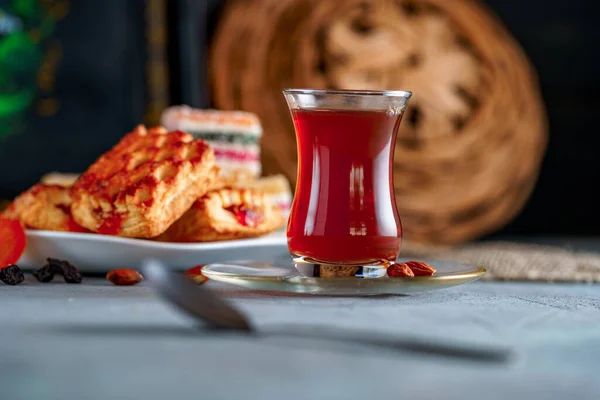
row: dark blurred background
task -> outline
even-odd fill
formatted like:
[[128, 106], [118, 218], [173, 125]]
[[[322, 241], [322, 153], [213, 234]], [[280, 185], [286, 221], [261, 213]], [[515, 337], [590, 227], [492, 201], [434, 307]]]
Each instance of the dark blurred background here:
[[[166, 16], [161, 13], [161, 1], [143, 0], [52, 0], [0, 0], [0, 80], [0, 199], [9, 199], [36, 182], [41, 175], [50, 171], [80, 172], [138, 122], [156, 122], [157, 113], [164, 105], [185, 103], [200, 107], [210, 107], [210, 87], [206, 78], [206, 51], [222, 9], [223, 0], [174, 0], [168, 2]], [[600, 112], [600, 28], [597, 21], [600, 10], [600, 2], [592, 0], [553, 1], [535, 0], [485, 0], [523, 47], [537, 70], [550, 123], [550, 139], [540, 178], [533, 194], [523, 212], [498, 234], [590, 235], [600, 233], [599, 195], [595, 187], [600, 180], [600, 169], [595, 162], [600, 144], [596, 122]], [[48, 35], [27, 46], [5, 40], [15, 29], [15, 4], [27, 23], [40, 25], [39, 32], [48, 31]], [[33, 84], [36, 88], [36, 96], [22, 112], [11, 111], [10, 117], [6, 116], [14, 94], [29, 91]], [[32, 83], [22, 68], [39, 65], [41, 71]]]

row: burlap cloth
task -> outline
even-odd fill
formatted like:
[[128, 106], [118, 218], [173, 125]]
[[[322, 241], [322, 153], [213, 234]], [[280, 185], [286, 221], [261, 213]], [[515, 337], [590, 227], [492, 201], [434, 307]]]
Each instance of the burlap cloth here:
[[577, 251], [572, 251], [564, 248], [544, 245], [528, 244], [520, 244], [509, 242], [486, 242], [464, 245], [460, 247], [441, 247], [426, 245], [418, 245], [404, 241], [401, 257], [408, 258], [450, 261], [467, 263], [485, 267], [487, 272], [483, 279], [494, 280], [572, 282], [600, 282], [600, 253]]

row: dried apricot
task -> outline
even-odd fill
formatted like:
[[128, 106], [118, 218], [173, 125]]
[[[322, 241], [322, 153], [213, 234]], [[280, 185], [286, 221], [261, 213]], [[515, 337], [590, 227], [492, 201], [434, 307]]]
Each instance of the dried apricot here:
[[123, 286], [127, 286], [134, 285], [139, 283], [143, 280], [143, 276], [137, 271], [132, 269], [123, 268], [121, 269], [116, 269], [111, 271], [106, 275], [106, 279], [116, 285]]
[[185, 275], [194, 280], [197, 284], [201, 284], [209, 280], [208, 279], [208, 278], [202, 274], [202, 269], [203, 269], [205, 265], [201, 264], [191, 268], [185, 271]]
[[389, 277], [405, 277], [403, 278], [409, 277], [411, 278], [415, 276], [412, 270], [404, 263], [397, 263], [393, 264], [387, 268], [387, 273]]
[[411, 270], [414, 274], [416, 276], [432, 276], [436, 271], [435, 269], [428, 264], [424, 262], [418, 261], [406, 261], [408, 262], [404, 262]]

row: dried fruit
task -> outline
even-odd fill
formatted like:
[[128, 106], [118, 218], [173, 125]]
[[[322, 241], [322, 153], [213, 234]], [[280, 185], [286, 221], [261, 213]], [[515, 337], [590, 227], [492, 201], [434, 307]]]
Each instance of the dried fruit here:
[[6, 284], [11, 285], [16, 285], [21, 283], [24, 279], [24, 275], [21, 269], [16, 265], [9, 265], [0, 269], [0, 280]]
[[33, 272], [33, 276], [40, 282], [46, 283], [52, 281], [54, 277], [55, 273], [54, 269], [51, 264], [47, 264], [42, 267], [38, 269]]
[[16, 220], [4, 218], [0, 218], [0, 268], [16, 263], [18, 261], [25, 249], [26, 243], [26, 238], [24, 230], [20, 222]]
[[126, 286], [138, 284], [143, 280], [143, 276], [137, 271], [132, 269], [123, 268], [113, 270], [107, 273], [106, 279], [116, 285], [122, 286]]
[[191, 268], [185, 271], [185, 275], [194, 280], [197, 284], [201, 284], [209, 280], [208, 279], [208, 278], [202, 274], [202, 269], [203, 269], [205, 265], [201, 264]]
[[436, 271], [435, 269], [428, 264], [424, 262], [418, 261], [408, 261], [403, 264], [405, 264], [409, 267], [416, 277], [417, 276], [432, 276]]
[[82, 279], [82, 276], [78, 268], [74, 266], [65, 260], [60, 260], [52, 258], [47, 258], [51, 271], [57, 274], [57, 273], [63, 275], [65, 282], [70, 283], [81, 283]]
[[395, 263], [393, 264], [387, 268], [387, 273], [389, 277], [401, 277], [405, 278], [407, 277], [411, 277], [411, 278], [415, 276], [413, 272], [406, 264], [407, 263]]

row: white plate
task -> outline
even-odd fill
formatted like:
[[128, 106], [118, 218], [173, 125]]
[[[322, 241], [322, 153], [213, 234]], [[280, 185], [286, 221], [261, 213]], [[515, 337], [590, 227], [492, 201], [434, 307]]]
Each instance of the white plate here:
[[46, 263], [46, 258], [50, 257], [67, 260], [78, 267], [83, 272], [103, 273], [115, 268], [136, 267], [143, 258], [156, 258], [174, 269], [183, 270], [199, 264], [215, 263], [232, 259], [268, 259], [289, 257], [285, 232], [279, 231], [260, 238], [202, 243], [169, 243], [85, 233], [76, 233], [33, 230], [27, 230], [27, 246], [25, 252], [19, 261], [20, 266], [28, 268], [38, 268]]

